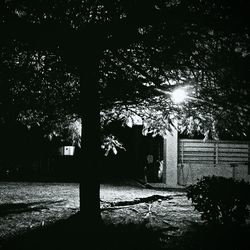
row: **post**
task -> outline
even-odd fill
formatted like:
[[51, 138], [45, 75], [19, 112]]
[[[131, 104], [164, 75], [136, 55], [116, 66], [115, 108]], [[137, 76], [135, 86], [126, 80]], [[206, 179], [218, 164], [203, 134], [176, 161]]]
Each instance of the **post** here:
[[169, 186], [174, 187], [178, 186], [177, 185], [177, 176], [178, 154], [178, 132], [174, 127], [171, 132], [167, 131], [167, 135], [164, 139], [164, 147], [163, 158], [164, 163], [163, 178], [163, 182]]

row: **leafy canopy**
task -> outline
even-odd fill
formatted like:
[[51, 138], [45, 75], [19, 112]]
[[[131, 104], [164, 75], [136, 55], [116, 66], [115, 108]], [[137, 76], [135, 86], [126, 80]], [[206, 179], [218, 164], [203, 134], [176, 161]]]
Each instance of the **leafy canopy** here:
[[[214, 138], [225, 135], [236, 136], [247, 136], [249, 132], [249, 105], [248, 98], [249, 92], [250, 34], [248, 18], [249, 8], [247, 1], [227, 1], [189, 0], [155, 1], [125, 0], [107, 1], [103, 0], [91, 1], [68, 0], [64, 1], [52, 0], [22, 1], [6, 0], [1, 2], [0, 28], [3, 34], [0, 39], [1, 51], [0, 83], [3, 90], [0, 103], [2, 120], [7, 107], [13, 109], [13, 116], [28, 124], [37, 122], [53, 132], [64, 119], [70, 122], [79, 118], [81, 109], [79, 105], [79, 64], [87, 64], [91, 57], [99, 57], [99, 89], [101, 104], [102, 127], [115, 119], [122, 119], [129, 127], [137, 116], [144, 127], [143, 132], [164, 135], [166, 129], [170, 129], [173, 124], [183, 133], [192, 134], [195, 130], [208, 136], [208, 131]], [[179, 86], [190, 86], [189, 99], [179, 105], [173, 104], [169, 93]]]

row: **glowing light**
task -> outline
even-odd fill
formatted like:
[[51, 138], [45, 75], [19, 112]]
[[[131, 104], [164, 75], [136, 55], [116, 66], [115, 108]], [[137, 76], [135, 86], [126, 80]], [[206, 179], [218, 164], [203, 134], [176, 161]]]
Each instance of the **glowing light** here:
[[183, 88], [178, 88], [174, 90], [171, 94], [171, 98], [174, 103], [179, 104], [183, 102], [188, 97], [185, 89]]

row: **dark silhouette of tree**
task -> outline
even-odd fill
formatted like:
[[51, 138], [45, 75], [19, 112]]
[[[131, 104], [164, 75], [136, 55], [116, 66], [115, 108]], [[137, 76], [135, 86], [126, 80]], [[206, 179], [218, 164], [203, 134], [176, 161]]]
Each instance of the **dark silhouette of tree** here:
[[[9, 54], [8, 50], [13, 45], [13, 50], [21, 53], [1, 63], [6, 69], [0, 79], [9, 79], [1, 82], [11, 98], [13, 93], [20, 97], [19, 93], [24, 91], [31, 100], [19, 100], [20, 110], [13, 110], [13, 118], [28, 108], [20, 106], [38, 102], [38, 111], [43, 104], [52, 116], [61, 112], [68, 114], [79, 113], [83, 119], [82, 136], [80, 206], [86, 225], [96, 225], [100, 220], [99, 191], [100, 128], [100, 110], [106, 110], [101, 123], [123, 114], [122, 119], [132, 119], [134, 113], [138, 113], [147, 119], [146, 132], [158, 133], [165, 128], [170, 129], [174, 119], [178, 121], [180, 130], [185, 131], [199, 130], [204, 133], [211, 130], [216, 137], [216, 128], [227, 129], [233, 132], [237, 128], [236, 133], [246, 133], [249, 126], [249, 104], [247, 100], [249, 89], [249, 42], [250, 38], [248, 20], [249, 6], [247, 1], [217, 1], [213, 0], [167, 1], [154, 0], [150, 1], [135, 0], [95, 1], [82, 1], [76, 0], [58, 1], [54, 0], [24, 1], [5, 0], [1, 2], [0, 10], [1, 50], [1, 58]], [[177, 87], [191, 85], [191, 102], [185, 102], [182, 106], [173, 104], [168, 93]], [[30, 93], [29, 83], [35, 86], [46, 83], [42, 93]], [[74, 85], [75, 77], [80, 78], [80, 102], [71, 102], [77, 95], [78, 85]], [[64, 83], [64, 92], [60, 95], [53, 96], [59, 83]], [[21, 85], [14, 92], [12, 82], [20, 81]], [[4, 97], [5, 105], [10, 105], [11, 101]], [[24, 71], [18, 66], [25, 63]], [[60, 99], [64, 108], [59, 108]], [[37, 55], [38, 61], [33, 65]], [[15, 63], [16, 57], [20, 57]], [[71, 97], [67, 100], [69, 93]], [[55, 100], [57, 104], [53, 107]]]

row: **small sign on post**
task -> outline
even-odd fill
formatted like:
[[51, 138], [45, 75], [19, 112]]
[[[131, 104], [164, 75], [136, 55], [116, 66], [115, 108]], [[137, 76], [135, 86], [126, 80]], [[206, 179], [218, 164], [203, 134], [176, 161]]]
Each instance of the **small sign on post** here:
[[60, 147], [59, 150], [60, 155], [65, 156], [73, 156], [75, 151], [75, 146], [62, 146], [64, 147]]

